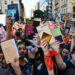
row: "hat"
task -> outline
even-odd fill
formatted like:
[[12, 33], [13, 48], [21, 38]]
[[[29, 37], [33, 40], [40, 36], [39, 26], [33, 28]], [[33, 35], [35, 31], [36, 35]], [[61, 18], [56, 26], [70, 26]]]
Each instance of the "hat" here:
[[71, 53], [75, 53], [75, 47], [73, 48]]

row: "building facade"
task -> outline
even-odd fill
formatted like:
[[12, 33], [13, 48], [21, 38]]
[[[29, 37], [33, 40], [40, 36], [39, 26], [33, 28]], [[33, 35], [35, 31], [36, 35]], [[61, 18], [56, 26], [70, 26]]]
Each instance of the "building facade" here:
[[22, 3], [22, 0], [0, 0], [2, 5], [2, 13], [4, 14], [8, 14], [8, 5], [13, 4], [18, 4], [18, 8], [19, 16], [19, 21], [23, 20], [23, 17], [24, 7]]
[[31, 9], [31, 17], [35, 16], [34, 15], [34, 9]]
[[53, 19], [52, 18], [52, 7], [53, 3], [52, 5], [53, 0], [40, 0], [40, 8], [44, 13], [47, 20]]
[[37, 2], [35, 6], [35, 10], [40, 10], [40, 2]]
[[0, 1], [0, 13], [2, 13], [2, 7], [1, 0]]
[[[54, 0], [55, 8], [54, 13], [55, 11], [55, 15], [58, 13], [65, 14], [69, 13], [67, 14], [73, 14], [71, 15], [75, 14], [75, 0]], [[71, 3], [74, 2], [74, 4]]]

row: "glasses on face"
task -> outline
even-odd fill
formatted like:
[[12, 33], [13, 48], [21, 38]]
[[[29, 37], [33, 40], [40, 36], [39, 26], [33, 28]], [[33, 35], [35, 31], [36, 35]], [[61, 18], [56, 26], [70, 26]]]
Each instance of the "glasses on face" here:
[[19, 47], [18, 50], [23, 50], [21, 49], [26, 50], [26, 47]]

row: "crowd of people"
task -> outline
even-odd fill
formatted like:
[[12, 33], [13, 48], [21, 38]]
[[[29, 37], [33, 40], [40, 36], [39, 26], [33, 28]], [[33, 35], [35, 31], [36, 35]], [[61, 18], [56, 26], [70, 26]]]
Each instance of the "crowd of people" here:
[[[66, 24], [65, 23], [61, 24], [60, 22], [54, 26], [57, 27], [57, 25], [59, 25], [62, 33], [63, 34], [64, 42], [63, 44], [59, 44], [59, 41], [56, 41], [50, 44], [50, 47], [48, 47], [48, 42], [44, 41], [46, 40], [41, 40], [39, 34], [37, 33], [36, 32], [32, 40], [28, 39], [26, 39], [25, 36], [25, 26], [21, 27], [15, 27], [15, 26], [11, 21], [11, 20], [8, 15], [6, 22], [6, 28], [5, 26], [6, 33], [5, 40], [9, 40], [13, 38], [14, 38], [16, 43], [17, 47], [20, 57], [19, 59], [14, 58], [10, 65], [6, 64], [6, 61], [3, 53], [2, 50], [1, 45], [0, 48], [0, 75], [75, 75], [75, 70], [74, 72], [75, 68], [75, 32], [73, 31], [69, 31], [71, 32], [67, 34], [65, 33], [64, 33]], [[43, 24], [47, 21], [43, 22], [45, 21], [40, 21], [41, 24]]]

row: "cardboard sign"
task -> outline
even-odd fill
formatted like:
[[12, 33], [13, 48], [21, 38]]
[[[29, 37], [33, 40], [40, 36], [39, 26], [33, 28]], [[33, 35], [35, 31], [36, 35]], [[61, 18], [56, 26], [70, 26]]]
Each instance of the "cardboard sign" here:
[[6, 63], [8, 64], [12, 62], [12, 61], [15, 57], [18, 58], [19, 58], [19, 56], [18, 51], [16, 46], [15, 41], [16, 40], [12, 39], [1, 43], [1, 47], [4, 55], [5, 57]]
[[6, 24], [6, 14], [0, 14], [0, 24], [3, 24], [4, 27]]
[[72, 20], [72, 17], [74, 17], [70, 14], [64, 14], [62, 18], [62, 20]]
[[58, 26], [53, 30], [51, 30], [53, 34], [53, 36], [54, 36], [56, 40], [60, 42], [60, 44], [63, 43], [63, 39], [61, 31], [59, 26]]
[[41, 39], [42, 40], [46, 40], [46, 42], [48, 42], [50, 44], [54, 42], [55, 42], [55, 38], [53, 36], [48, 24], [46, 23], [45, 23], [42, 25], [37, 27], [37, 30], [39, 35]]

